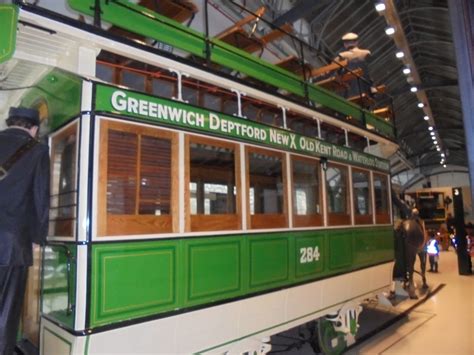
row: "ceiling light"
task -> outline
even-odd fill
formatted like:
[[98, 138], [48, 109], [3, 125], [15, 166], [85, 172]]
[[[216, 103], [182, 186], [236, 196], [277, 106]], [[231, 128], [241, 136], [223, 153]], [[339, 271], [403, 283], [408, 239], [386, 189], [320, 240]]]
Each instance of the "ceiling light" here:
[[379, 2], [375, 4], [375, 7], [376, 11], [381, 12], [385, 10], [386, 8], [384, 3], [383, 2]]
[[433, 142], [434, 144], [438, 144], [437, 140], [434, 140]]
[[440, 156], [444, 158], [445, 156], [445, 154], [444, 153], [439, 154], [442, 155]]
[[395, 32], [395, 28], [391, 26], [385, 28], [385, 33], [390, 36], [391, 34], [392, 36]]
[[434, 144], [437, 144], [436, 139], [436, 138], [437, 137], [433, 136], [431, 137], [434, 142]]
[[446, 168], [446, 164], [444, 164], [443, 167]]
[[428, 121], [429, 120], [429, 116], [425, 115], [424, 118], [425, 121]]
[[414, 86], [410, 88], [410, 91], [414, 93], [418, 91], [417, 87]]
[[434, 133], [433, 131], [429, 133], [433, 136], [435, 135], [435, 132]]
[[416, 105], [420, 108], [423, 108], [424, 106], [424, 104], [420, 102]]
[[437, 151], [440, 151], [441, 150], [439, 146], [437, 146]]
[[397, 51], [399, 52], [395, 52], [397, 53], [395, 54], [398, 59], [399, 57], [399, 59], [404, 57], [404, 52], [402, 51]]
[[434, 130], [433, 129], [433, 126], [429, 126], [428, 129], [430, 131]]
[[403, 74], [407, 75], [411, 73], [411, 72], [410, 68], [406, 67], [403, 69]]

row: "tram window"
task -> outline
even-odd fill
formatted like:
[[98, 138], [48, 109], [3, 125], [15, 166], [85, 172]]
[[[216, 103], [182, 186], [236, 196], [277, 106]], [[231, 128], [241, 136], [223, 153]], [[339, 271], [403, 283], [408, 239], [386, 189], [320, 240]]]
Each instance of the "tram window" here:
[[246, 102], [243, 100], [242, 110], [245, 117], [250, 120], [256, 121], [259, 114], [260, 108], [260, 107], [253, 103], [249, 101]]
[[247, 155], [249, 191], [248, 192], [249, 204], [250, 222], [251, 228], [270, 228], [283, 227], [287, 226], [286, 215], [285, 187], [286, 183], [283, 172], [284, 170], [284, 162], [282, 154], [255, 148], [248, 148]]
[[374, 185], [375, 208], [376, 216], [376, 223], [390, 223], [390, 215], [388, 197], [388, 179], [386, 175], [378, 174], [373, 173]]
[[366, 150], [367, 146], [367, 141], [366, 137], [363, 137], [357, 134], [348, 131], [348, 135], [349, 145], [352, 149], [362, 152]]
[[222, 97], [221, 103], [221, 107], [220, 111], [226, 114], [231, 115], [237, 115], [238, 113], [238, 105], [237, 98], [235, 93], [232, 93], [232, 95], [226, 95]]
[[199, 93], [198, 87], [199, 83], [195, 80], [193, 80], [186, 78], [186, 80], [183, 80], [182, 89], [183, 100], [184, 100], [188, 103], [194, 105], [199, 105], [200, 91]]
[[133, 71], [127, 70], [123, 70], [122, 73], [122, 77], [121, 84], [136, 90], [145, 92], [145, 80], [147, 78], [143, 75], [139, 73]]
[[203, 97], [202, 101], [203, 107], [213, 111], [220, 111], [221, 107], [221, 104], [222, 96], [216, 93], [214, 93], [209, 91], [203, 93]]
[[321, 138], [328, 142], [332, 143], [337, 145], [344, 146], [346, 142], [345, 139], [345, 134], [344, 130], [338, 127], [332, 126], [322, 122], [321, 125]]
[[50, 216], [49, 235], [65, 237], [63, 236], [73, 237], [75, 228], [77, 197], [77, 185], [76, 181], [77, 167], [77, 123], [74, 123], [55, 135], [52, 139], [51, 150], [51, 166], [52, 170], [51, 177], [51, 201]]
[[353, 198], [354, 206], [354, 216], [356, 224], [369, 224], [373, 223], [371, 202], [370, 183], [370, 175], [368, 171], [353, 168], [352, 171]]
[[283, 127], [283, 121], [281, 112], [277, 112], [272, 110], [261, 110], [260, 113], [258, 121], [259, 121], [266, 124], [277, 127]]
[[101, 128], [100, 178], [101, 184], [99, 190], [99, 235], [123, 235], [160, 233], [173, 231], [173, 218], [177, 216], [173, 211], [173, 198], [176, 194], [175, 185], [171, 178], [173, 165], [173, 135], [167, 131], [109, 121], [103, 121]]
[[166, 98], [170, 98], [175, 95], [174, 94], [175, 86], [176, 86], [174, 77], [172, 80], [163, 78], [159, 77], [161, 78], [153, 78], [152, 81], [152, 94], [158, 96]]
[[109, 83], [113, 83], [114, 81], [114, 68], [109, 65], [100, 63], [97, 63], [96, 70], [96, 74], [97, 78]]
[[328, 219], [329, 225], [343, 225], [350, 224], [349, 196], [348, 185], [348, 171], [347, 167], [333, 164], [329, 164], [326, 173], [326, 189], [327, 199]]
[[237, 212], [237, 196], [240, 189], [236, 178], [239, 164], [236, 163], [235, 145], [196, 137], [188, 137], [189, 164], [189, 206], [191, 218], [191, 231], [240, 229], [240, 217]]
[[293, 213], [294, 223], [295, 227], [304, 227], [309, 226], [322, 225], [322, 213], [320, 187], [320, 161], [293, 156], [292, 161]]
[[289, 114], [287, 118], [288, 127], [292, 130], [300, 134], [315, 138], [317, 138], [318, 134], [317, 121], [313, 119], [308, 118]]

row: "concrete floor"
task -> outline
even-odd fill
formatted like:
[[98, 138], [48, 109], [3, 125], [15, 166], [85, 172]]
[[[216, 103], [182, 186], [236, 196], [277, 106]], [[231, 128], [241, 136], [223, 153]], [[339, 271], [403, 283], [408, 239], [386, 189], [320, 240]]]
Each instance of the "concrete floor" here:
[[[359, 318], [361, 326], [358, 333], [359, 341], [345, 352], [346, 355], [368, 354], [403, 355], [439, 354], [454, 355], [474, 355], [474, 275], [462, 276], [458, 274], [457, 257], [453, 250], [441, 252], [439, 260], [439, 273], [427, 273], [428, 291], [422, 291], [421, 286], [417, 291], [419, 300], [412, 300], [406, 297], [398, 297], [393, 301], [394, 307], [390, 308], [373, 303], [364, 304], [364, 309]], [[298, 355], [315, 354], [309, 343], [294, 341], [300, 337], [296, 329], [283, 334], [279, 337], [272, 337], [272, 354]], [[421, 285], [421, 278], [416, 279]]]

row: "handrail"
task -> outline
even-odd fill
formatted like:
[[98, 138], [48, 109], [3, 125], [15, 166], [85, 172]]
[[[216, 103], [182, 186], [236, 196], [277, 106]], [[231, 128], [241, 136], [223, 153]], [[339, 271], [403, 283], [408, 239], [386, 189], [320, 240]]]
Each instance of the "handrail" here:
[[[378, 132], [390, 138], [394, 138], [394, 129], [392, 125], [368, 111], [329, 91], [303, 80], [298, 76], [215, 38], [208, 38], [203, 34], [146, 8], [123, 0], [110, 0], [104, 3], [91, 0], [68, 0], [71, 7], [78, 11], [91, 15], [95, 14], [95, 3], [100, 3], [100, 13], [101, 19], [122, 28], [156, 40], [161, 41], [205, 59], [207, 54], [212, 62], [239, 71], [244, 74], [283, 90], [308, 100], [308, 105], [319, 104], [350, 117], [361, 124], [368, 124], [376, 128]], [[292, 34], [287, 34], [295, 38]], [[307, 47], [308, 45], [300, 42]]]

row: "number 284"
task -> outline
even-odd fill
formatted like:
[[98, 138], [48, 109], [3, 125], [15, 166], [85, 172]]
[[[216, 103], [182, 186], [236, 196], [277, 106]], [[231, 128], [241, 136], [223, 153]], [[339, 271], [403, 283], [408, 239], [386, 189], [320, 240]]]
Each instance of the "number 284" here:
[[313, 247], [308, 247], [300, 248], [300, 263], [309, 263], [314, 262], [319, 260], [320, 256], [319, 250], [318, 246]]

